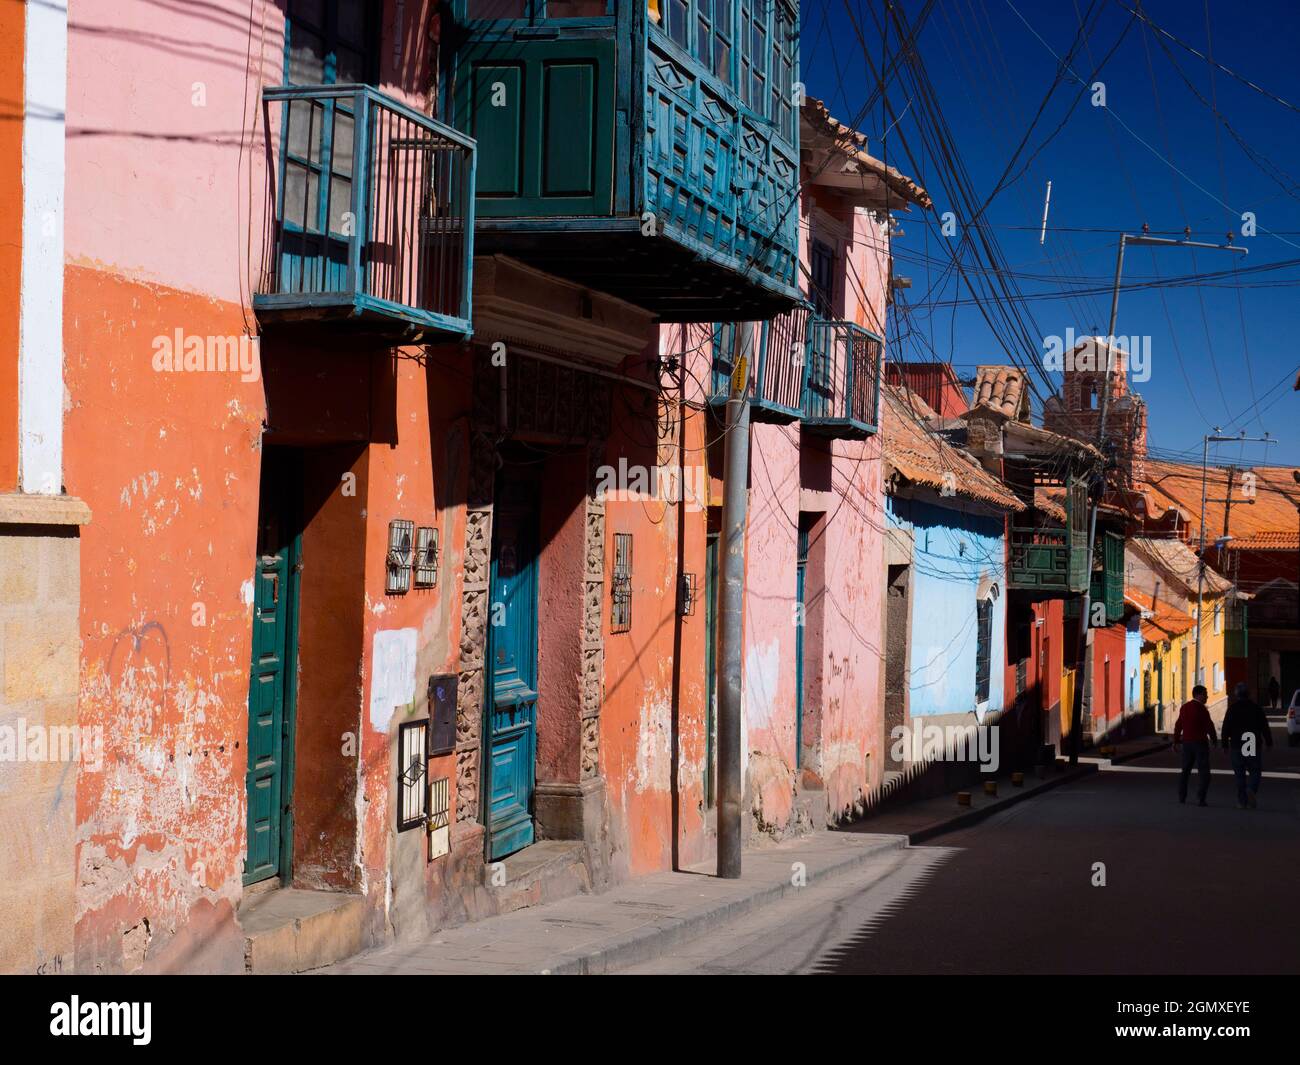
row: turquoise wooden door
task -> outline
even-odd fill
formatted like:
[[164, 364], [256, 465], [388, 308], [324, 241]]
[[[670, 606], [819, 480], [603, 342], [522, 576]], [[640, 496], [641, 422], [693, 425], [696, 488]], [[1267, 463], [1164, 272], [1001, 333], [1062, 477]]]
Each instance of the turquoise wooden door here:
[[290, 874], [294, 677], [296, 661], [297, 621], [296, 613], [299, 540], [290, 501], [294, 482], [286, 458], [271, 448], [264, 451], [254, 585], [254, 607], [250, 677], [246, 781], [247, 803], [247, 852], [243, 879], [246, 884]]
[[486, 804], [489, 860], [504, 857], [534, 842], [532, 804], [535, 776], [536, 736], [537, 562], [537, 511], [534, 497], [528, 491], [508, 488], [498, 496], [494, 514], [489, 641], [489, 680], [485, 712], [487, 745]]

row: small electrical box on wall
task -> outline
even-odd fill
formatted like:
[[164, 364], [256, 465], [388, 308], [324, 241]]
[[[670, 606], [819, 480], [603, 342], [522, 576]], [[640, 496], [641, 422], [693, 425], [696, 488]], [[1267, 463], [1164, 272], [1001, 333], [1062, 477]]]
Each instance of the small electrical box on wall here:
[[430, 675], [428, 682], [428, 706], [431, 725], [429, 736], [429, 756], [451, 753], [454, 749], [455, 743], [456, 710], [458, 689], [458, 675], [454, 674]]

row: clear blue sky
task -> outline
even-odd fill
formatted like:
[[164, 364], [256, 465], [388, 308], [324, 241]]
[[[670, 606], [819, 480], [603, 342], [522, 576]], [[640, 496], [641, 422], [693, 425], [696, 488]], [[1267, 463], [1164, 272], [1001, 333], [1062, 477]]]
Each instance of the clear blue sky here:
[[[1116, 334], [1150, 336], [1150, 379], [1134, 386], [1149, 403], [1149, 444], [1163, 451], [1200, 450], [1202, 435], [1216, 425], [1257, 436], [1268, 430], [1280, 443], [1270, 447], [1219, 446], [1219, 459], [1300, 464], [1300, 394], [1291, 390], [1300, 360], [1300, 265], [1260, 271], [1262, 266], [1300, 259], [1300, 8], [1291, 0], [1148, 0], [1141, 10], [1158, 26], [1291, 106], [1253, 90], [1130, 15], [1131, 0], [935, 0], [917, 38], [918, 50], [978, 203], [988, 199], [1033, 120], [1084, 20], [1089, 28], [1070, 65], [1081, 80], [1104, 82], [1107, 107], [1096, 107], [1075, 77], [1064, 73], [1011, 172], [1028, 169], [994, 197], [983, 215], [1024, 295], [1043, 296], [1019, 304], [1027, 329], [1043, 336], [1106, 331], [1118, 232], [1192, 230], [1192, 239], [1222, 244], [1229, 229], [1250, 253], [1130, 248], [1123, 273], [1126, 286], [1221, 270], [1228, 275], [1195, 285], [1122, 291]], [[936, 213], [963, 210], [945, 193], [943, 161], [926, 144], [935, 128], [907, 75], [889, 81], [887, 95], [897, 123], [884, 113], [879, 97], [862, 113], [878, 84], [862, 52], [881, 65], [883, 0], [808, 0], [803, 4], [802, 71], [807, 90], [868, 135], [871, 151], [921, 181], [934, 196]], [[915, 210], [899, 217], [905, 234], [895, 242], [896, 273], [911, 278], [902, 357], [950, 359], [966, 375], [980, 362], [1004, 361], [1004, 347], [948, 270], [955, 242]], [[1047, 180], [1053, 182], [1048, 232], [1040, 247], [1039, 232]], [[926, 7], [925, 0], [900, 0], [914, 26]], [[1256, 213], [1257, 235], [1242, 237], [1242, 211]], [[892, 26], [882, 49], [892, 59], [899, 41]], [[1104, 290], [1065, 298], [1062, 291], [1075, 288]]]

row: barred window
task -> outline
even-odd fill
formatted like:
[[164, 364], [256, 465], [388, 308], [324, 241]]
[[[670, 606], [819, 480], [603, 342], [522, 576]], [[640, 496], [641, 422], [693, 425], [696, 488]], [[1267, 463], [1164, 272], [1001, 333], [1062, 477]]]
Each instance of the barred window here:
[[978, 628], [976, 658], [976, 703], [986, 703], [990, 696], [991, 651], [992, 635], [992, 602], [988, 599], [980, 599], [977, 604], [977, 624]]
[[613, 577], [611, 591], [611, 632], [616, 633], [630, 632], [631, 619], [632, 533], [615, 533], [614, 538], [615, 553]]

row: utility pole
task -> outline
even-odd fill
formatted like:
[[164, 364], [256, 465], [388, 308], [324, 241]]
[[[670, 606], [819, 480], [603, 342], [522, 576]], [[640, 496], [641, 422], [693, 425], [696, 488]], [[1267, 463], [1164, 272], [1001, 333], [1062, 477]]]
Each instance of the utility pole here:
[[726, 411], [720, 608], [719, 612], [717, 756], [717, 876], [734, 880], [741, 876], [743, 766], [741, 744], [742, 687], [742, 644], [750, 430], [748, 357], [742, 353], [735, 361]]
[[[1228, 534], [1228, 514], [1231, 503], [1233, 472], [1236, 467], [1229, 467], [1228, 490], [1224, 500], [1211, 500], [1207, 498], [1208, 484], [1208, 447], [1210, 443], [1230, 442], [1271, 444], [1276, 442], [1266, 433], [1262, 438], [1246, 438], [1244, 429], [1239, 436], [1222, 436], [1218, 427], [1214, 427], [1214, 432], [1203, 437], [1202, 493], [1200, 527], [1198, 543], [1198, 568], [1194, 684], [1204, 684], [1202, 672], [1203, 592], [1206, 565], [1205, 558], [1205, 515], [1207, 503], [1212, 502], [1225, 504], [1224, 527], [1224, 540]], [[1247, 499], [1247, 503], [1254, 503], [1253, 499]]]
[[[1082, 594], [1076, 660], [1076, 677], [1071, 714], [1070, 765], [1077, 765], [1081, 747], [1081, 722], [1084, 685], [1089, 678], [1085, 678], [1085, 667], [1091, 635], [1091, 578], [1098, 509], [1105, 490], [1105, 469], [1103, 461], [1098, 485], [1090, 486], [1088, 534], [1086, 545], [1086, 583]], [[1108, 332], [1106, 338], [1106, 373], [1100, 401], [1096, 440], [1097, 449], [1105, 454], [1105, 428], [1110, 395], [1111, 367], [1124, 256], [1127, 245], [1144, 246], [1164, 246], [1215, 249], [1247, 254], [1247, 248], [1231, 245], [1218, 245], [1194, 241], [1152, 237], [1144, 233], [1140, 235], [1122, 234], [1119, 240]]]

